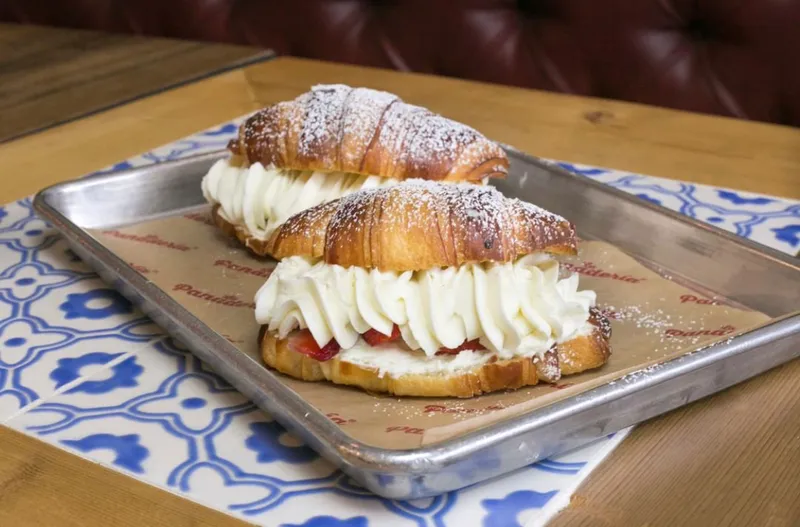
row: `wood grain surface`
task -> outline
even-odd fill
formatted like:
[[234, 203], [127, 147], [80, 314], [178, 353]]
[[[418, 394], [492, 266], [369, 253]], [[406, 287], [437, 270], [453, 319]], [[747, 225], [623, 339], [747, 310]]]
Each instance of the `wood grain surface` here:
[[[800, 199], [800, 129], [675, 111], [634, 104], [512, 88], [437, 77], [295, 59], [282, 58], [227, 73], [125, 105], [76, 122], [0, 146], [0, 163], [4, 169], [25, 172], [28, 178], [0, 188], [4, 202], [31, 193], [48, 184], [72, 178], [278, 100], [293, 97], [314, 83], [343, 82], [390, 90], [409, 100], [476, 127], [492, 138], [540, 156]], [[60, 170], [53, 171], [50, 156], [59, 158]]]
[[639, 426], [621, 444], [589, 477], [573, 496], [569, 507], [549, 523], [547, 527], [598, 526], [753, 526], [790, 527], [800, 526], [800, 378], [800, 360], [795, 360], [761, 376]]
[[115, 471], [66, 453], [60, 449], [32, 439], [8, 428], [0, 427], [0, 525], [17, 527], [80, 526], [169, 526], [173, 527], [218, 526], [231, 527], [248, 525], [225, 514], [148, 485], [139, 483], [131, 490], [131, 478]]
[[25, 25], [0, 24], [0, 138], [0, 142], [148, 94], [220, 71], [263, 59], [272, 54], [255, 48], [133, 36]]
[[[30, 194], [41, 187], [91, 171], [281, 99], [291, 98], [317, 82], [341, 82], [382, 88], [478, 128], [491, 137], [537, 155], [800, 199], [800, 131], [789, 128], [672, 111], [625, 103], [575, 97], [440, 78], [282, 58], [203, 80], [0, 146], [0, 169], [26, 177], [4, 179], [0, 185], [0, 201], [5, 202]], [[800, 446], [800, 361], [795, 361], [758, 378], [640, 426], [586, 481], [569, 507], [552, 525], [800, 525]], [[153, 488], [129, 478], [122, 487], [97, 485], [95, 497], [71, 492], [58, 498], [77, 511], [84, 507], [87, 524], [114, 524], [113, 517], [95, 512], [94, 500], [146, 499]], [[79, 460], [70, 471], [60, 469], [74, 457], [31, 440], [21, 441], [33, 456], [48, 451], [42, 472], [64, 485], [75, 484], [95, 466]], [[164, 526], [173, 524], [138, 506], [121, 514], [136, 514], [145, 525]], [[23, 479], [19, 484], [36, 497], [37, 484]], [[0, 483], [12, 470], [6, 461], [0, 462]], [[1, 440], [0, 453], [7, 450], [8, 440]], [[38, 491], [42, 500], [53, 500], [43, 491]]]

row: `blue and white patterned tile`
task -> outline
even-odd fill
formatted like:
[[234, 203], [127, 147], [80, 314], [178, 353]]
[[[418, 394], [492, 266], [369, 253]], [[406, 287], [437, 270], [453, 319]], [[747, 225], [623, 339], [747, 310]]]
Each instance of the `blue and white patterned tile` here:
[[771, 218], [770, 221], [766, 221], [750, 226], [750, 238], [757, 240], [765, 239], [770, 241], [772, 247], [782, 251], [794, 254], [800, 254], [800, 205], [798, 205], [793, 216], [784, 216]]
[[449, 505], [449, 496], [434, 500], [434, 507], [413, 507], [394, 504], [389, 507], [378, 499], [325, 488], [299, 488], [283, 494], [270, 508], [260, 513], [254, 513], [258, 508], [245, 509], [244, 519], [266, 525], [333, 527], [373, 526], [379, 527], [383, 525], [416, 527], [422, 525], [435, 525], [435, 521], [441, 517], [441, 512], [435, 509], [442, 509], [441, 503]]
[[91, 332], [99, 330], [110, 331], [130, 325], [141, 320], [144, 316], [134, 308], [130, 302], [97, 277], [92, 277], [82, 281], [73, 288], [62, 288], [52, 291], [46, 298], [36, 299], [29, 303], [28, 310], [30, 316], [46, 320], [52, 326], [75, 327], [75, 331]]
[[213, 449], [212, 455], [224, 463], [240, 467], [247, 467], [252, 472], [271, 475], [287, 482], [322, 479], [330, 477], [337, 469], [324, 460], [313, 450], [306, 446], [277, 423], [267, 414], [253, 407], [251, 411], [237, 415], [232, 426], [226, 426], [209, 437], [209, 449]]
[[202, 462], [192, 466], [183, 473], [180, 478], [180, 491], [186, 495], [203, 504], [223, 510], [246, 506], [250, 504], [269, 500], [278, 493], [277, 487], [266, 485], [259, 481], [249, 481], [238, 478], [227, 469], [211, 463]]
[[[94, 365], [81, 369], [79, 378], [103, 367], [117, 355], [128, 352], [132, 343], [147, 340], [162, 332], [139, 313], [130, 312], [128, 318], [116, 320], [117, 324], [109, 323], [116, 314], [106, 305], [95, 305], [98, 299], [81, 297], [91, 290], [91, 285], [105, 290], [105, 304], [114, 304], [119, 295], [109, 289], [87, 268], [66, 250], [66, 246], [53, 230], [33, 215], [29, 199], [2, 208], [0, 235], [0, 350], [0, 421], [7, 419], [24, 407], [59, 392], [65, 385], [49, 376], [58, 367], [58, 360], [77, 361], [87, 354]], [[104, 338], [118, 342], [114, 346], [102, 344], [116, 352], [98, 353], [91, 341]], [[93, 310], [104, 315], [94, 327], [87, 325], [82, 316]], [[54, 316], [54, 312], [64, 314], [71, 309], [77, 316], [70, 317]]]
[[783, 213], [786, 209], [784, 200], [778, 198], [741, 191], [736, 191], [729, 189], [716, 188], [698, 184], [699, 190], [698, 194], [703, 201], [711, 206], [727, 211], [743, 210], [755, 214], [768, 214]]
[[[17, 414], [24, 408], [29, 407], [29, 400], [24, 396], [26, 395], [14, 390], [7, 389], [0, 391], [0, 423]], [[3, 377], [0, 374], [0, 379]]]
[[[558, 486], [575, 478], [588, 461], [579, 461], [580, 452], [463, 491], [464, 499], [457, 492], [433, 499], [406, 503], [380, 499], [364, 490], [294, 438], [268, 416], [244, 400], [217, 377], [204, 371], [198, 361], [167, 338], [155, 344], [143, 346], [116, 363], [121, 373], [114, 373], [114, 368], [99, 371], [74, 388], [16, 417], [10, 425], [91, 459], [129, 473], [148, 482], [252, 521], [266, 524], [323, 521], [318, 511], [339, 519], [349, 519], [354, 510], [372, 525], [407, 520], [410, 525], [441, 525], [445, 520], [459, 526], [461, 516], [474, 518], [476, 513], [468, 507], [454, 508], [456, 502], [487, 502], [487, 509], [480, 512], [490, 520], [503, 513], [503, 500], [512, 500], [515, 507], [521, 507], [519, 501], [537, 494], [554, 495]], [[523, 521], [538, 508], [532, 500], [519, 513]], [[73, 378], [76, 368], [71, 364], [62, 375]], [[591, 459], [596, 444], [584, 452]]]
[[[0, 395], [4, 401], [4, 411], [16, 410], [12, 403], [12, 397], [16, 399], [20, 407], [31, 403], [40, 398], [37, 389], [42, 389], [39, 385], [30, 386], [22, 384], [20, 377], [27, 368], [36, 363], [48, 353], [58, 349], [71, 340], [71, 336], [66, 332], [50, 330], [36, 321], [11, 317], [0, 323], [0, 342], [2, 346], [0, 350]], [[12, 414], [0, 414], [0, 420], [4, 420]]]
[[64, 285], [68, 282], [76, 280], [70, 273], [50, 270], [37, 262], [26, 262], [7, 268], [0, 276], [0, 293], [4, 298], [14, 302], [33, 300], [43, 297], [50, 290]]
[[0, 352], [0, 364], [7, 368], [11, 369], [40, 361], [48, 351], [65, 347], [66, 343], [71, 340], [71, 335], [67, 332], [52, 330], [34, 320], [22, 319], [13, 319], [4, 323], [0, 327], [0, 342], [3, 346]]
[[[15, 315], [20, 311], [18, 304], [4, 299], [0, 294], [0, 321], [5, 322], [9, 321], [14, 319]], [[0, 362], [2, 359], [0, 356]]]
[[87, 175], [106, 174], [128, 169], [182, 158], [220, 150], [224, 149], [230, 140], [235, 138], [238, 124], [246, 118], [242, 117], [231, 122], [219, 125], [169, 144], [92, 173]]
[[[51, 245], [49, 245], [45, 251], [40, 251], [36, 256], [36, 261], [42, 266], [49, 268], [71, 273], [78, 275], [86, 274], [88, 276], [94, 276], [94, 274], [89, 266], [82, 261], [72, 250], [64, 238], [60, 237], [56, 237]], [[1, 254], [0, 261], [4, 261]]]
[[[48, 242], [54, 241], [56, 234], [45, 222], [37, 217], [28, 216], [0, 231], [0, 242], [7, 245], [12, 248], [23, 251], [28, 250], [44, 248]], [[25, 213], [31, 213], [29, 208]], [[28, 209], [22, 206], [19, 208]]]
[[[8, 425], [143, 480], [259, 524], [312, 527], [362, 527], [370, 525], [541, 525], [569, 501], [572, 491], [623, 437], [624, 433], [480, 485], [427, 500], [400, 502], [378, 498], [361, 488], [278, 425], [130, 306], [84, 266], [54, 232], [32, 214], [30, 199], [0, 207], [0, 419], [13, 415]], [[800, 203], [791, 201], [592, 167], [562, 163], [565, 168], [789, 253], [800, 249]], [[101, 170], [99, 174], [222, 149], [236, 132], [236, 123], [227, 123]]]
[[185, 439], [175, 436], [155, 422], [132, 420], [123, 416], [113, 416], [102, 419], [88, 419], [82, 420], [58, 434], [54, 444], [73, 450], [90, 459], [140, 476], [146, 474], [147, 478], [157, 481], [168, 479], [174, 465], [191, 461], [192, 452]]
[[227, 426], [232, 415], [250, 408], [250, 402], [239, 393], [216, 378], [197, 372], [188, 372], [170, 379], [161, 386], [159, 392], [141, 398], [129, 408], [130, 413], [144, 420], [159, 420], [176, 433], [187, 436], [205, 435]]
[[657, 204], [682, 213], [751, 240], [793, 255], [800, 249], [800, 202], [788, 199], [665, 179], [570, 163], [560, 162], [559, 165], [566, 169], [592, 178]]
[[[85, 339], [77, 339], [68, 344], [54, 348], [38, 357], [27, 367], [19, 369], [17, 380], [20, 385], [34, 390], [39, 398], [46, 398], [58, 391], [81, 392], [92, 395], [95, 400], [98, 394], [104, 393], [104, 387], [116, 381], [115, 376], [121, 375], [128, 365], [122, 360], [129, 352], [130, 344], [115, 337], [100, 337]], [[81, 383], [81, 380], [93, 375], [100, 375], [94, 381]]]
[[14, 267], [23, 263], [24, 253], [9, 246], [13, 242], [7, 241], [5, 242], [0, 242], [0, 262], [3, 262], [3, 268], [5, 272], [9, 271]]
[[[62, 329], [43, 328], [35, 321], [17, 319], [7, 323], [0, 328], [0, 341], [4, 345], [0, 350], [0, 398], [12, 394], [18, 402], [27, 405], [63, 392], [65, 396], [84, 393], [97, 405], [98, 395], [103, 393], [103, 386], [115, 382], [117, 378], [99, 379], [92, 384], [81, 383], [90, 375], [97, 373], [113, 376], [123, 375], [129, 364], [120, 361], [134, 349], [151, 339], [150, 335], [137, 338], [123, 338], [118, 334], [109, 333], [96, 335], [74, 334]], [[7, 419], [13, 412], [6, 410], [0, 413], [0, 421]], [[15, 411], [20, 408], [7, 407]], [[7, 405], [12, 400], [7, 397]]]
[[511, 473], [463, 490], [459, 492], [459, 501], [480, 504], [480, 511], [465, 507], [454, 507], [448, 514], [446, 518], [448, 525], [481, 525], [485, 527], [502, 526], [536, 527], [542, 525], [569, 503], [569, 498], [580, 483], [627, 435], [630, 429], [626, 429], [601, 440], [564, 454], [547, 459]]

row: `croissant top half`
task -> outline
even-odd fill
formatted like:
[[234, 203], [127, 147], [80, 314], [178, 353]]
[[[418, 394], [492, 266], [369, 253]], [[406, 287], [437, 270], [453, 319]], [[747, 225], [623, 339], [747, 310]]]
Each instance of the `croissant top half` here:
[[251, 164], [258, 162], [280, 168], [303, 170], [339, 171], [399, 179], [416, 178], [455, 181], [477, 181], [487, 177], [504, 177], [508, 170], [508, 159], [503, 149], [472, 128], [433, 113], [423, 108], [405, 103], [393, 94], [364, 88], [353, 88], [343, 85], [320, 85], [290, 101], [281, 102], [263, 109], [251, 116], [241, 125], [237, 139], [231, 141], [228, 146], [231, 152], [246, 159]]
[[275, 232], [270, 241], [273, 256], [278, 259], [294, 256], [321, 258], [330, 264], [396, 271], [420, 270], [461, 265], [470, 262], [508, 262], [530, 253], [576, 254], [577, 244], [574, 226], [562, 217], [520, 200], [508, 198], [492, 187], [467, 184], [444, 184], [416, 179], [393, 186], [359, 191], [340, 199], [304, 211], [292, 217]]

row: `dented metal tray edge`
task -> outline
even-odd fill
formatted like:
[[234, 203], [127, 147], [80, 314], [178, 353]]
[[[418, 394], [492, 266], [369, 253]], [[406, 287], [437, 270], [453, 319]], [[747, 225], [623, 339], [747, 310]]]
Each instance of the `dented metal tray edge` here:
[[[730, 340], [671, 360], [528, 413], [442, 442], [407, 450], [393, 450], [374, 447], [352, 439], [346, 432], [281, 383], [271, 372], [241, 352], [101, 244], [54, 205], [63, 193], [76, 192], [118, 178], [147, 177], [170, 170], [209, 165], [223, 153], [216, 153], [58, 184], [41, 191], [34, 198], [34, 210], [64, 236], [72, 248], [106, 280], [173, 336], [184, 342], [191, 350], [245, 395], [372, 492], [393, 499], [410, 499], [436, 495], [482, 481], [529, 464], [548, 456], [575, 448], [738, 383], [800, 356], [800, 314], [785, 316]], [[796, 268], [790, 257], [651, 204], [627, 194], [510, 149], [509, 153], [560, 177], [576, 178], [635, 205], [652, 208], [699, 229], [714, 229], [730, 243], [735, 243]], [[500, 461], [494, 464], [474, 463], [486, 457]], [[759, 353], [747, 353], [759, 347]]]

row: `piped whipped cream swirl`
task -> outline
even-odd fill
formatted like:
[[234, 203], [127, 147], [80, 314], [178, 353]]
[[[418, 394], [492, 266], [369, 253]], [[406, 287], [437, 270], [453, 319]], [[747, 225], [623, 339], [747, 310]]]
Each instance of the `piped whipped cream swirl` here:
[[554, 344], [568, 340], [586, 330], [590, 307], [594, 306], [597, 297], [593, 291], [578, 291], [578, 275], [559, 279], [559, 263], [547, 254], [531, 254], [511, 263], [466, 264], [461, 266], [402, 273], [355, 267], [346, 268], [297, 256], [282, 260], [256, 295], [256, 320], [283, 339], [294, 329], [308, 329], [321, 347], [334, 338], [344, 351], [359, 343], [359, 335], [372, 328], [389, 335], [394, 323], [399, 326], [402, 338], [411, 350], [422, 350], [430, 359], [442, 348], [456, 348], [466, 341], [478, 339], [482, 345], [502, 359], [543, 354]]
[[308, 208], [337, 199], [361, 189], [385, 186], [399, 183], [393, 179], [338, 172], [282, 170], [271, 167], [266, 168], [259, 162], [248, 167], [232, 165], [230, 158], [217, 160], [202, 181], [203, 195], [208, 202], [220, 205], [221, 214], [228, 222], [246, 227], [249, 233], [260, 239], [267, 239], [277, 227], [292, 216]]

